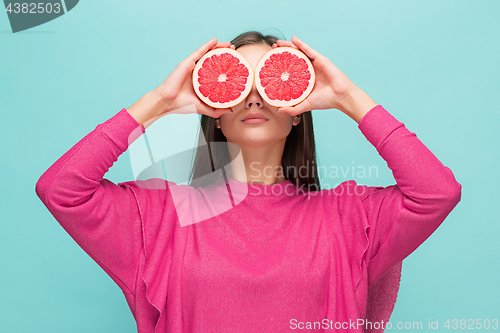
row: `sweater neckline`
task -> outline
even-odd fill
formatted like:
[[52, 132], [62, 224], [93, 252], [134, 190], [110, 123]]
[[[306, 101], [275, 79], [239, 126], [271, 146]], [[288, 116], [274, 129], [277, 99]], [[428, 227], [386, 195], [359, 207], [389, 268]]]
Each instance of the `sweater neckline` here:
[[283, 182], [272, 184], [258, 184], [242, 182], [228, 176], [227, 179], [226, 186], [229, 186], [229, 190], [234, 194], [258, 196], [275, 196], [296, 195], [296, 187], [291, 180], [287, 179]]

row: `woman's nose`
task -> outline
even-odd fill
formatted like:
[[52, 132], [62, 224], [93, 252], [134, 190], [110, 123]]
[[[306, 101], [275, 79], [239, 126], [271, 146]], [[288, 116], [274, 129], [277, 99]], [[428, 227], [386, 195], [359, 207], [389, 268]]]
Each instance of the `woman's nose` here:
[[251, 91], [248, 96], [245, 104], [246, 108], [250, 108], [254, 106], [256, 106], [259, 108], [263, 108], [263, 100], [258, 91], [254, 82], [254, 84]]

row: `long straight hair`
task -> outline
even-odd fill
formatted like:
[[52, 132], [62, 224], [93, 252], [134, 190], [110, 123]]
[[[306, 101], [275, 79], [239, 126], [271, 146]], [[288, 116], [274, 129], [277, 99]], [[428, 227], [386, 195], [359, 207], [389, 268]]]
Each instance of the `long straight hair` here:
[[[308, 111], [301, 114], [301, 120], [299, 124], [293, 126], [286, 140], [282, 157], [282, 167], [285, 178], [290, 180], [298, 187], [305, 191], [321, 191], [317, 168], [312, 113]], [[205, 115], [201, 115], [201, 127], [198, 136], [198, 143], [190, 176], [190, 185], [196, 187], [210, 184], [221, 178], [221, 171], [231, 162], [226, 138], [220, 129], [216, 128], [216, 119]], [[242, 46], [256, 44], [266, 44], [271, 46], [279, 39], [273, 35], [264, 35], [257, 31], [249, 31], [239, 35], [230, 42], [237, 49]], [[306, 169], [305, 175], [300, 171]]]

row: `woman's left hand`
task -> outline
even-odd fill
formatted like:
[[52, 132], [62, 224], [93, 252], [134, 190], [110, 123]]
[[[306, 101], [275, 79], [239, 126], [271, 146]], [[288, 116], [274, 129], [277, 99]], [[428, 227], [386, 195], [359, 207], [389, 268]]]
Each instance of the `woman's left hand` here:
[[343, 100], [345, 100], [349, 92], [358, 88], [341, 70], [332, 63], [332, 61], [315, 50], [295, 36], [293, 36], [291, 41], [278, 40], [277, 45], [273, 43], [273, 48], [284, 46], [293, 47], [305, 53], [310, 59], [314, 68], [316, 77], [314, 88], [306, 99], [297, 105], [290, 107], [280, 107], [277, 110], [288, 114], [294, 116], [307, 111], [335, 108], [345, 113], [348, 111], [343, 108]]

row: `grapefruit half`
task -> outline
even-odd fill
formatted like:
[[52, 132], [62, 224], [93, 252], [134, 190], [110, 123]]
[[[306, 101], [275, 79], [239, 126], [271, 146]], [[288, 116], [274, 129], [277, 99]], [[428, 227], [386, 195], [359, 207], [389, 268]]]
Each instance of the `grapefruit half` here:
[[308, 57], [301, 51], [291, 47], [277, 47], [263, 55], [258, 62], [255, 71], [255, 79], [256, 87], [262, 97], [268, 104], [278, 107], [284, 107], [293, 106], [303, 101], [309, 95], [313, 88], [315, 83], [315, 72], [312, 64]]
[[229, 108], [235, 106], [245, 99], [252, 89], [254, 78], [254, 73], [251, 64], [238, 52], [230, 48], [217, 48], [206, 53], [197, 63], [193, 72], [193, 86], [196, 93], [200, 99], [208, 105], [215, 108]]

